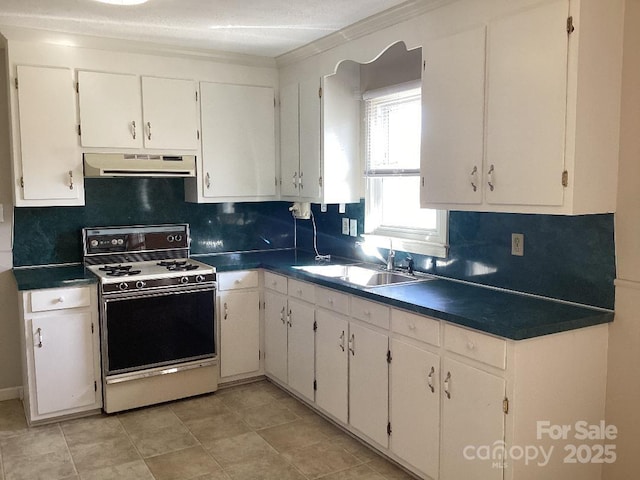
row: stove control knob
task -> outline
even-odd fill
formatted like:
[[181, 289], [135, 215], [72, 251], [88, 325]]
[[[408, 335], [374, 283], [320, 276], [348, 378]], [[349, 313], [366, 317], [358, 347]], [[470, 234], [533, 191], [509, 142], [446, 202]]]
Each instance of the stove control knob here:
[[124, 240], [121, 238], [117, 240], [117, 244], [119, 245], [123, 245], [124, 244]]
[[125, 282], [121, 282], [118, 286], [119, 289], [123, 291], [128, 289], [129, 285]]
[[170, 243], [174, 242], [175, 239], [174, 235], [168, 235], [167, 237], [167, 241]]
[[94, 239], [93, 238], [90, 242], [90, 246], [93, 247], [97, 247], [99, 243], [98, 240]]
[[111, 244], [115, 246], [116, 244], [117, 246], [118, 240], [114, 238], [114, 239], [111, 240]]
[[204, 281], [205, 279], [206, 278], [202, 275], [197, 275], [195, 278], [196, 282], [198, 282], [199, 283]]
[[180, 278], [180, 283], [183, 284], [188, 284], [189, 282], [189, 278], [185, 276]]
[[146, 285], [147, 284], [143, 281], [140, 280], [136, 282], [136, 288], [140, 289], [145, 287]]
[[179, 234], [174, 237], [174, 238], [176, 242], [180, 242], [182, 239], [182, 235], [179, 235]]

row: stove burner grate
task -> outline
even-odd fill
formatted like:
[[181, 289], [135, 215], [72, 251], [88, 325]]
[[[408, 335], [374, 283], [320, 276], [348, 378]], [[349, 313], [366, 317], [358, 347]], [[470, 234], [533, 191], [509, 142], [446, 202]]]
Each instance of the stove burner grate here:
[[199, 268], [200, 266], [189, 263], [186, 261], [177, 261], [173, 260], [171, 261], [161, 261], [157, 263], [157, 265], [165, 267], [170, 271], [187, 271], [194, 270]]
[[107, 265], [99, 268], [100, 271], [105, 271], [107, 276], [130, 276], [140, 274], [142, 270], [133, 270], [131, 265]]

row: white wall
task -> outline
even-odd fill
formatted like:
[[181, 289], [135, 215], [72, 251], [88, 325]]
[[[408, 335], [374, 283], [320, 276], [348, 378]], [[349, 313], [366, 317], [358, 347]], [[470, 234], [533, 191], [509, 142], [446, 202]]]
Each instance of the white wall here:
[[618, 427], [620, 434], [616, 442], [617, 452], [617, 461], [604, 467], [603, 480], [626, 480], [639, 477], [640, 468], [640, 162], [640, 0], [626, 0], [625, 16], [623, 71], [618, 203], [615, 226], [616, 236], [617, 269], [616, 302], [616, 317], [610, 328], [606, 414], [606, 421]]
[[8, 396], [15, 396], [15, 388], [22, 384], [21, 377], [18, 318], [18, 304], [15, 284], [11, 270], [12, 266], [12, 214], [11, 165], [9, 141], [9, 119], [7, 97], [7, 82], [5, 74], [6, 55], [4, 50], [0, 48], [0, 202], [3, 206], [4, 214], [4, 222], [0, 223], [0, 400]]

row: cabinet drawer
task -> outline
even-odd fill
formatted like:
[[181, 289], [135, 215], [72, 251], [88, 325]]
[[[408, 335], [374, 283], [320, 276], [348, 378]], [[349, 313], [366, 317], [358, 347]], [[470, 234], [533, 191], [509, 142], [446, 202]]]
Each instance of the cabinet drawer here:
[[352, 298], [351, 309], [351, 316], [355, 318], [385, 329], [389, 329], [389, 307], [353, 296]]
[[35, 312], [66, 309], [90, 306], [91, 302], [91, 287], [81, 287], [37, 290], [30, 293], [31, 312]]
[[254, 288], [258, 287], [258, 272], [254, 270], [243, 271], [219, 273], [217, 278], [218, 280], [218, 289], [222, 291], [247, 288]]
[[506, 340], [490, 336], [485, 334], [447, 324], [444, 326], [444, 345], [447, 350], [490, 365], [503, 369], [506, 367]]
[[314, 285], [309, 283], [298, 281], [299, 280], [288, 279], [288, 296], [301, 299], [311, 303], [315, 302], [315, 289]]
[[346, 315], [349, 313], [349, 296], [334, 290], [323, 288], [316, 288], [316, 305]]
[[391, 323], [393, 332], [436, 346], [440, 346], [440, 324], [438, 320], [433, 319], [404, 311], [394, 309], [391, 313]]
[[264, 274], [264, 287], [271, 290], [284, 294], [287, 294], [287, 278], [284, 276], [265, 271]]

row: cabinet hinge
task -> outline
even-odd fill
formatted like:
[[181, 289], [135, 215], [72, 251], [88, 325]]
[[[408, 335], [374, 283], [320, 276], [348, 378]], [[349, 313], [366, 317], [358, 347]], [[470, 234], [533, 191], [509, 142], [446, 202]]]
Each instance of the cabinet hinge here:
[[568, 185], [568, 171], [566, 170], [562, 172], [562, 185], [563, 187], [567, 187]]
[[276, 188], [278, 186], [278, 182], [279, 182], [277, 177], [273, 178], [275, 179], [275, 184]]
[[387, 427], [387, 435], [390, 436], [391, 436], [392, 432], [391, 424], [392, 423], [388, 422]]
[[200, 140], [200, 133], [198, 129], [196, 132], [197, 140]]
[[79, 123], [77, 126], [77, 131], [79, 136], [81, 136], [81, 126]]
[[18, 86], [19, 81], [18, 83], [18, 77], [16, 76], [14, 80], [14, 84], [16, 89], [20, 88]]
[[24, 178], [22, 175], [20, 178], [20, 187], [24, 189]]
[[80, 94], [79, 93], [79, 82], [76, 82], [75, 87], [76, 93]]
[[319, 91], [318, 92], [319, 98], [323, 98], [322, 97], [323, 90], [322, 87], [319, 87]]
[[392, 361], [392, 356], [390, 350], [387, 351], [386, 359], [388, 364], [390, 364]]
[[509, 400], [506, 396], [503, 401], [503, 410], [504, 414], [508, 414], [509, 412]]
[[277, 101], [275, 95], [273, 101], [274, 105], [274, 108], [278, 107], [277, 106]]
[[94, 325], [95, 324], [91, 323], [91, 333], [94, 334]]
[[198, 100], [198, 92], [196, 89], [195, 94], [195, 99], [197, 103]]
[[316, 391], [317, 391], [317, 382], [314, 378], [313, 386], [313, 390]]
[[424, 189], [425, 183], [425, 178], [423, 177], [421, 177], [421, 185]]
[[98, 382], [94, 381], [94, 391], [97, 392], [97, 383]]
[[567, 32], [569, 35], [574, 32], [575, 28], [573, 22], [573, 18], [574, 17], [570, 16], [567, 18], [567, 22], [566, 26]]
[[259, 349], [258, 354], [258, 358], [260, 361], [261, 357], [261, 352]]
[[424, 60], [423, 63], [423, 70], [426, 70], [426, 60]]
[[323, 178], [321, 175], [319, 178], [319, 186], [322, 187], [323, 185]]
[[314, 321], [313, 326], [313, 331], [317, 331], [317, 321]]

